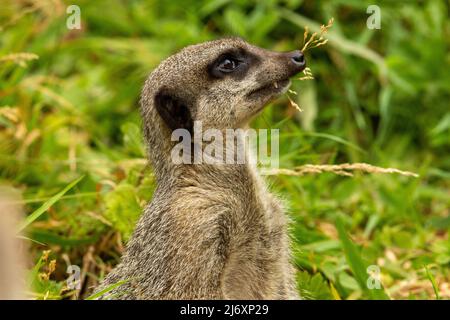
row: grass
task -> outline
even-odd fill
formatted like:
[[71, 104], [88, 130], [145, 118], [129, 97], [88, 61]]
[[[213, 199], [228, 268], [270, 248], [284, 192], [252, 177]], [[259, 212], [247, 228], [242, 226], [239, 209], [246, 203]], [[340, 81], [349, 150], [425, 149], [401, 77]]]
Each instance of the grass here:
[[[405, 2], [386, 1], [381, 4], [382, 26], [381, 30], [368, 30], [365, 25], [368, 1], [238, 1], [172, 1], [164, 2], [138, 1], [79, 1], [83, 30], [67, 30], [65, 8], [70, 2], [10, 0], [2, 4], [0, 20], [0, 184], [20, 194], [28, 217], [24, 225], [30, 248], [30, 296], [37, 299], [83, 299], [91, 296], [93, 288], [117, 263], [143, 207], [150, 198], [155, 187], [151, 168], [147, 166], [140, 132], [139, 95], [145, 76], [165, 57], [186, 45], [227, 35], [238, 35], [259, 46], [281, 51], [297, 49], [303, 40], [304, 27], [319, 33], [321, 23], [334, 16], [334, 24], [327, 34], [328, 45], [306, 52], [309, 67], [314, 71], [314, 81], [294, 81], [291, 89], [299, 94], [288, 96], [304, 110], [299, 114], [284, 97], [272, 104], [252, 124], [257, 128], [280, 128], [280, 167], [289, 170], [312, 165], [322, 168], [349, 163], [364, 163], [383, 168], [394, 168], [419, 174], [417, 178], [393, 174], [364, 174], [353, 172], [353, 177], [336, 175], [332, 172], [301, 176], [277, 175], [269, 177], [272, 188], [286, 200], [292, 221], [291, 234], [299, 289], [306, 298], [323, 299], [450, 299], [449, 183], [450, 171], [450, 113], [447, 105], [450, 100], [449, 47], [450, 22], [446, 16], [448, 5], [445, 1]], [[68, 265], [78, 265], [81, 270], [81, 291], [69, 290], [66, 285]], [[367, 288], [368, 266], [379, 266], [382, 289], [371, 290]]]
[[405, 176], [418, 177], [415, 173], [403, 171], [393, 168], [383, 168], [374, 166], [364, 163], [355, 163], [351, 164], [345, 163], [344, 164], [334, 165], [313, 165], [309, 164], [297, 167], [293, 169], [274, 169], [265, 174], [277, 175], [281, 174], [295, 176], [302, 176], [306, 174], [318, 174], [322, 173], [329, 172], [339, 175], [350, 177], [354, 176], [353, 172], [357, 171], [365, 173], [390, 173], [390, 174], [394, 173]]
[[43, 214], [54, 204], [69, 190], [79, 182], [80, 182], [83, 177], [81, 177], [72, 182], [62, 190], [46, 201], [43, 205], [27, 216], [23, 222], [19, 225], [18, 232], [22, 232], [23, 231]]

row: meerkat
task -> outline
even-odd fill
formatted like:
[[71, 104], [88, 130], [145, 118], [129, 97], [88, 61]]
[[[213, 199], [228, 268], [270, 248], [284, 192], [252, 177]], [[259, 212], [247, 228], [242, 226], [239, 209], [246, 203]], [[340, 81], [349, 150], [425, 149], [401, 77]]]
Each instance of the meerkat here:
[[290, 84], [290, 78], [304, 69], [306, 63], [302, 51], [274, 52], [254, 46], [239, 38], [227, 38], [189, 46], [166, 59], [150, 74], [142, 90], [141, 101], [144, 135], [157, 184], [152, 200], [146, 207], [127, 246], [120, 263], [106, 277], [96, 291], [100, 292], [112, 284], [123, 283], [103, 296], [103, 298], [132, 299], [298, 299], [294, 270], [290, 260], [290, 249], [286, 215], [280, 200], [270, 192], [254, 164], [174, 164], [171, 158], [171, 151], [175, 143], [171, 138], [173, 130], [183, 128], [194, 134], [194, 121], [201, 121], [204, 129], [212, 128], [220, 130], [247, 128], [250, 121], [273, 99], [286, 92]]

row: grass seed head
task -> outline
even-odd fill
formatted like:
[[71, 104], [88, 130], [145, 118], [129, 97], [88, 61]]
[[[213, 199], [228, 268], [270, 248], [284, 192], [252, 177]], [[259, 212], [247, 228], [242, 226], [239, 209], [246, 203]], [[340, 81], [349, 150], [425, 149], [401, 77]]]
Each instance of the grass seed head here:
[[325, 45], [328, 41], [328, 39], [325, 39], [324, 36], [332, 26], [334, 22], [334, 18], [332, 18], [328, 21], [327, 25], [321, 25], [319, 33], [315, 32], [308, 39], [309, 33], [309, 28], [305, 27], [304, 31], [303, 44], [301, 51], [304, 52], [309, 49], [316, 48]]
[[289, 95], [287, 95], [289, 101], [291, 106], [295, 108], [300, 112], [303, 112], [302, 108], [296, 103], [293, 101]]
[[[324, 36], [332, 26], [334, 22], [333, 16], [326, 25], [321, 25], [319, 33], [315, 32], [310, 35], [309, 27], [305, 25], [303, 36], [303, 45], [301, 51], [304, 53], [306, 50], [319, 47], [327, 44], [328, 40]], [[304, 81], [309, 80], [313, 80], [314, 77], [310, 68], [306, 67], [303, 71], [303, 75], [296, 80]], [[296, 95], [298, 94], [293, 90], [289, 90], [286, 94], [289, 101], [290, 105], [294, 107], [301, 112], [303, 111], [293, 100], [288, 93]]]
[[33, 53], [22, 52], [18, 53], [14, 53], [6, 55], [0, 57], [0, 62], [12, 62], [17, 64], [22, 67], [26, 67], [27, 66], [27, 62], [30, 61], [38, 59], [39, 57], [35, 54]]
[[337, 165], [316, 165], [308, 164], [291, 169], [274, 169], [268, 172], [269, 175], [278, 175], [301, 176], [308, 174], [334, 173], [334, 174], [343, 176], [352, 177], [354, 176], [354, 172], [359, 172], [371, 174], [381, 173], [384, 174], [397, 174], [405, 176], [413, 177], [417, 178], [419, 175], [415, 173], [407, 171], [403, 171], [395, 168], [385, 168], [372, 165], [365, 163], [345, 163]]

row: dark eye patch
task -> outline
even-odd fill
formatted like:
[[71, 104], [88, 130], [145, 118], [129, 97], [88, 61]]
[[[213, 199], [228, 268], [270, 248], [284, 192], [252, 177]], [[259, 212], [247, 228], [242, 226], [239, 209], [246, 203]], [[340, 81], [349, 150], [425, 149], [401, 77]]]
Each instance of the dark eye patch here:
[[243, 48], [238, 48], [234, 49], [228, 50], [219, 55], [213, 62], [208, 65], [208, 74], [213, 78], [218, 79], [227, 77], [231, 77], [237, 80], [243, 79], [247, 73], [250, 67], [258, 61], [257, 57], [249, 53]]
[[222, 61], [219, 61], [217, 66], [216, 69], [220, 72], [225, 73], [229, 73], [235, 71], [235, 69], [239, 67], [241, 63], [242, 62], [232, 57], [226, 56], [228, 57], [224, 57]]

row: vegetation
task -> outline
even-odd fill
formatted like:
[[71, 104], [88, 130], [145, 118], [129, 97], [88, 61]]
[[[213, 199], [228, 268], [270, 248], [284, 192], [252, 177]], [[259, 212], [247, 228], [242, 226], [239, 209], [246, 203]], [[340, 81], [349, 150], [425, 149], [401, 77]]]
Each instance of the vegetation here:
[[[333, 16], [335, 22], [327, 34], [328, 45], [305, 52], [315, 80], [294, 82], [291, 89], [299, 93], [290, 97], [304, 110], [301, 114], [283, 97], [271, 105], [253, 122], [256, 128], [280, 128], [280, 168], [291, 169], [308, 164], [325, 165], [362, 162], [382, 167], [391, 167], [420, 174], [418, 178], [393, 174], [353, 172], [352, 178], [327, 172], [299, 176], [277, 175], [269, 177], [273, 188], [286, 199], [292, 221], [292, 237], [299, 287], [305, 297], [316, 299], [450, 299], [450, 193], [450, 108], [450, 23], [448, 2], [444, 0], [414, 1], [379, 1], [381, 12], [381, 30], [366, 28], [368, 0], [281, 0], [259, 1], [244, 0], [122, 1], [118, 0], [76, 1], [81, 10], [82, 30], [68, 30], [66, 8], [74, 1], [48, 0], [8, 0], [2, 2], [0, 18], [0, 182], [2, 186], [19, 194], [28, 217], [22, 226], [26, 230], [33, 262], [30, 266], [31, 297], [40, 299], [87, 298], [96, 284], [117, 262], [142, 208], [151, 197], [154, 186], [152, 171], [147, 164], [141, 136], [138, 99], [145, 76], [165, 57], [187, 45], [228, 35], [238, 35], [257, 45], [275, 50], [294, 50], [303, 44], [304, 26], [314, 33]], [[82, 290], [67, 289], [68, 265], [81, 266]], [[382, 289], [368, 288], [368, 265], [372, 273], [380, 268]]]

